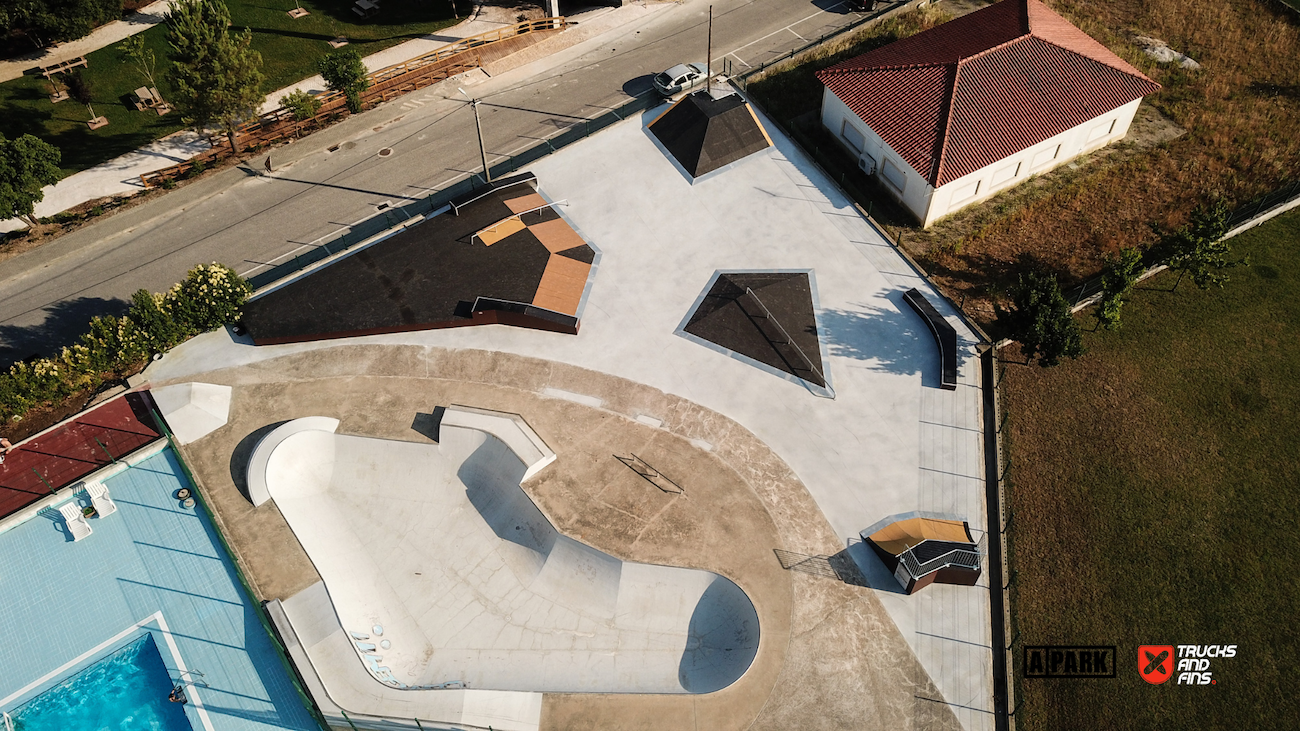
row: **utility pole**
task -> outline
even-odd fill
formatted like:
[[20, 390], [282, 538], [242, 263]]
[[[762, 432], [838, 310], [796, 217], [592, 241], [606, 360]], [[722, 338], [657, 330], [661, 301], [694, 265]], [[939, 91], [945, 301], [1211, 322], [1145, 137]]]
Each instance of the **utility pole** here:
[[471, 98], [461, 87], [457, 90], [468, 99], [473, 109], [475, 118], [482, 163], [484, 172], [484, 178], [487, 183], [491, 183], [491, 176], [487, 160], [486, 155], [480, 118], [478, 109], [479, 101], [477, 98]]
[[711, 59], [711, 41], [713, 13], [713, 6], [709, 5], [708, 31], [706, 57], [706, 90], [711, 94], [711, 80], [712, 76]]

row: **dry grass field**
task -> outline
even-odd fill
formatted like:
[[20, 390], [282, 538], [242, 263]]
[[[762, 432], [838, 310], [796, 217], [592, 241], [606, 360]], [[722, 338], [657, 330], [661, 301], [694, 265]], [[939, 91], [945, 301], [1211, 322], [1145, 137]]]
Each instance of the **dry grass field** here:
[[[967, 296], [968, 310], [981, 321], [989, 319], [988, 296], [1023, 266], [1038, 266], [1057, 273], [1065, 283], [1073, 283], [1097, 274], [1104, 256], [1123, 247], [1152, 245], [1162, 231], [1181, 226], [1195, 206], [1218, 196], [1240, 205], [1300, 176], [1300, 28], [1296, 15], [1270, 3], [1251, 0], [1150, 0], [1138, 3], [1121, 0], [1049, 0], [1049, 5], [1164, 86], [1147, 100], [1187, 133], [1108, 166], [1087, 167], [1050, 194], [1007, 207], [997, 219], [972, 230], [942, 222], [929, 232], [909, 232], [904, 241], [950, 293]], [[1132, 40], [1137, 34], [1159, 38], [1203, 64], [1201, 71], [1186, 71], [1173, 64], [1158, 64], [1141, 52]]]
[[[1295, 472], [1300, 449], [1300, 212], [1293, 212], [1232, 240], [1251, 265], [1234, 270], [1223, 290], [1201, 291], [1187, 281], [1171, 292], [1176, 275], [1162, 274], [1139, 285], [1118, 332], [1085, 333], [1086, 355], [1055, 368], [1010, 365], [1002, 386], [1009, 424], [1012, 599], [1019, 644], [1117, 645], [1115, 679], [1050, 680], [1019, 678], [1018, 728], [1022, 731], [1085, 729], [1295, 729], [1300, 713], [1292, 676], [1300, 655], [1300, 632], [1292, 618], [1300, 611], [1300, 590], [1292, 577], [1300, 509]], [[1214, 686], [1149, 685], [1139, 677], [1135, 663], [1139, 644], [1238, 644], [1236, 658], [1211, 663]]]
[[[1055, 272], [1066, 286], [1096, 276], [1106, 255], [1125, 247], [1146, 247], [1185, 222], [1195, 206], [1220, 197], [1241, 205], [1300, 177], [1300, 16], [1268, 0], [1046, 0], [1050, 6], [1164, 86], [1146, 103], [1127, 140], [945, 219], [923, 231], [881, 195], [873, 195], [867, 180], [855, 180], [852, 166], [831, 173], [864, 191], [876, 214], [971, 316], [988, 326], [992, 320], [992, 297], [1028, 266]], [[769, 113], [787, 126], [820, 107], [821, 86], [812, 75], [816, 70], [940, 23], [977, 5], [969, 3], [907, 14], [868, 28], [749, 81], [749, 91]], [[1139, 35], [1159, 38], [1203, 64], [1198, 72], [1158, 63], [1144, 54], [1134, 40]], [[818, 130], [804, 129], [802, 143], [818, 145]], [[835, 165], [820, 155], [823, 165]]]

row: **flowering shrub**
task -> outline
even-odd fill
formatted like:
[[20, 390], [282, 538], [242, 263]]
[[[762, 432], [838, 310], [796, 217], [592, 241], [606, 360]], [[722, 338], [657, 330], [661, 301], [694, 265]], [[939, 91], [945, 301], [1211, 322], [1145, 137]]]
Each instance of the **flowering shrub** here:
[[0, 415], [5, 421], [16, 420], [35, 408], [61, 400], [81, 391], [97, 387], [107, 380], [137, 371], [152, 354], [162, 352], [198, 334], [235, 321], [252, 288], [231, 269], [221, 264], [214, 263], [193, 268], [182, 281], [161, 295], [140, 290], [135, 293], [128, 313], [121, 317], [95, 316], [77, 344], [64, 348], [57, 356], [16, 364], [0, 376]]

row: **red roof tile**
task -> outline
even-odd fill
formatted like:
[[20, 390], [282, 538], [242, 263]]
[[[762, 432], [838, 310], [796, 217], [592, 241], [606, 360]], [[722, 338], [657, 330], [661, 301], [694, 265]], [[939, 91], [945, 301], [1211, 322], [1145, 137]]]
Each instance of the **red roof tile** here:
[[838, 64], [818, 73], [818, 78], [893, 149], [936, 188], [1159, 89], [1159, 85], [1037, 0], [1004, 0], [976, 12]]

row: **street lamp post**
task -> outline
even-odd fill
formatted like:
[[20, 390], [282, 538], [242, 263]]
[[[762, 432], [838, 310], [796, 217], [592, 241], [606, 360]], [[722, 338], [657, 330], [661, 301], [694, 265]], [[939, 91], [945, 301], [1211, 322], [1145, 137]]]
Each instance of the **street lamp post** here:
[[478, 109], [479, 101], [477, 98], [472, 98], [465, 92], [463, 88], [458, 88], [458, 91], [469, 100], [474, 112], [480, 150], [484, 173], [484, 178], [487, 183], [491, 183], [491, 177], [486, 155]]

